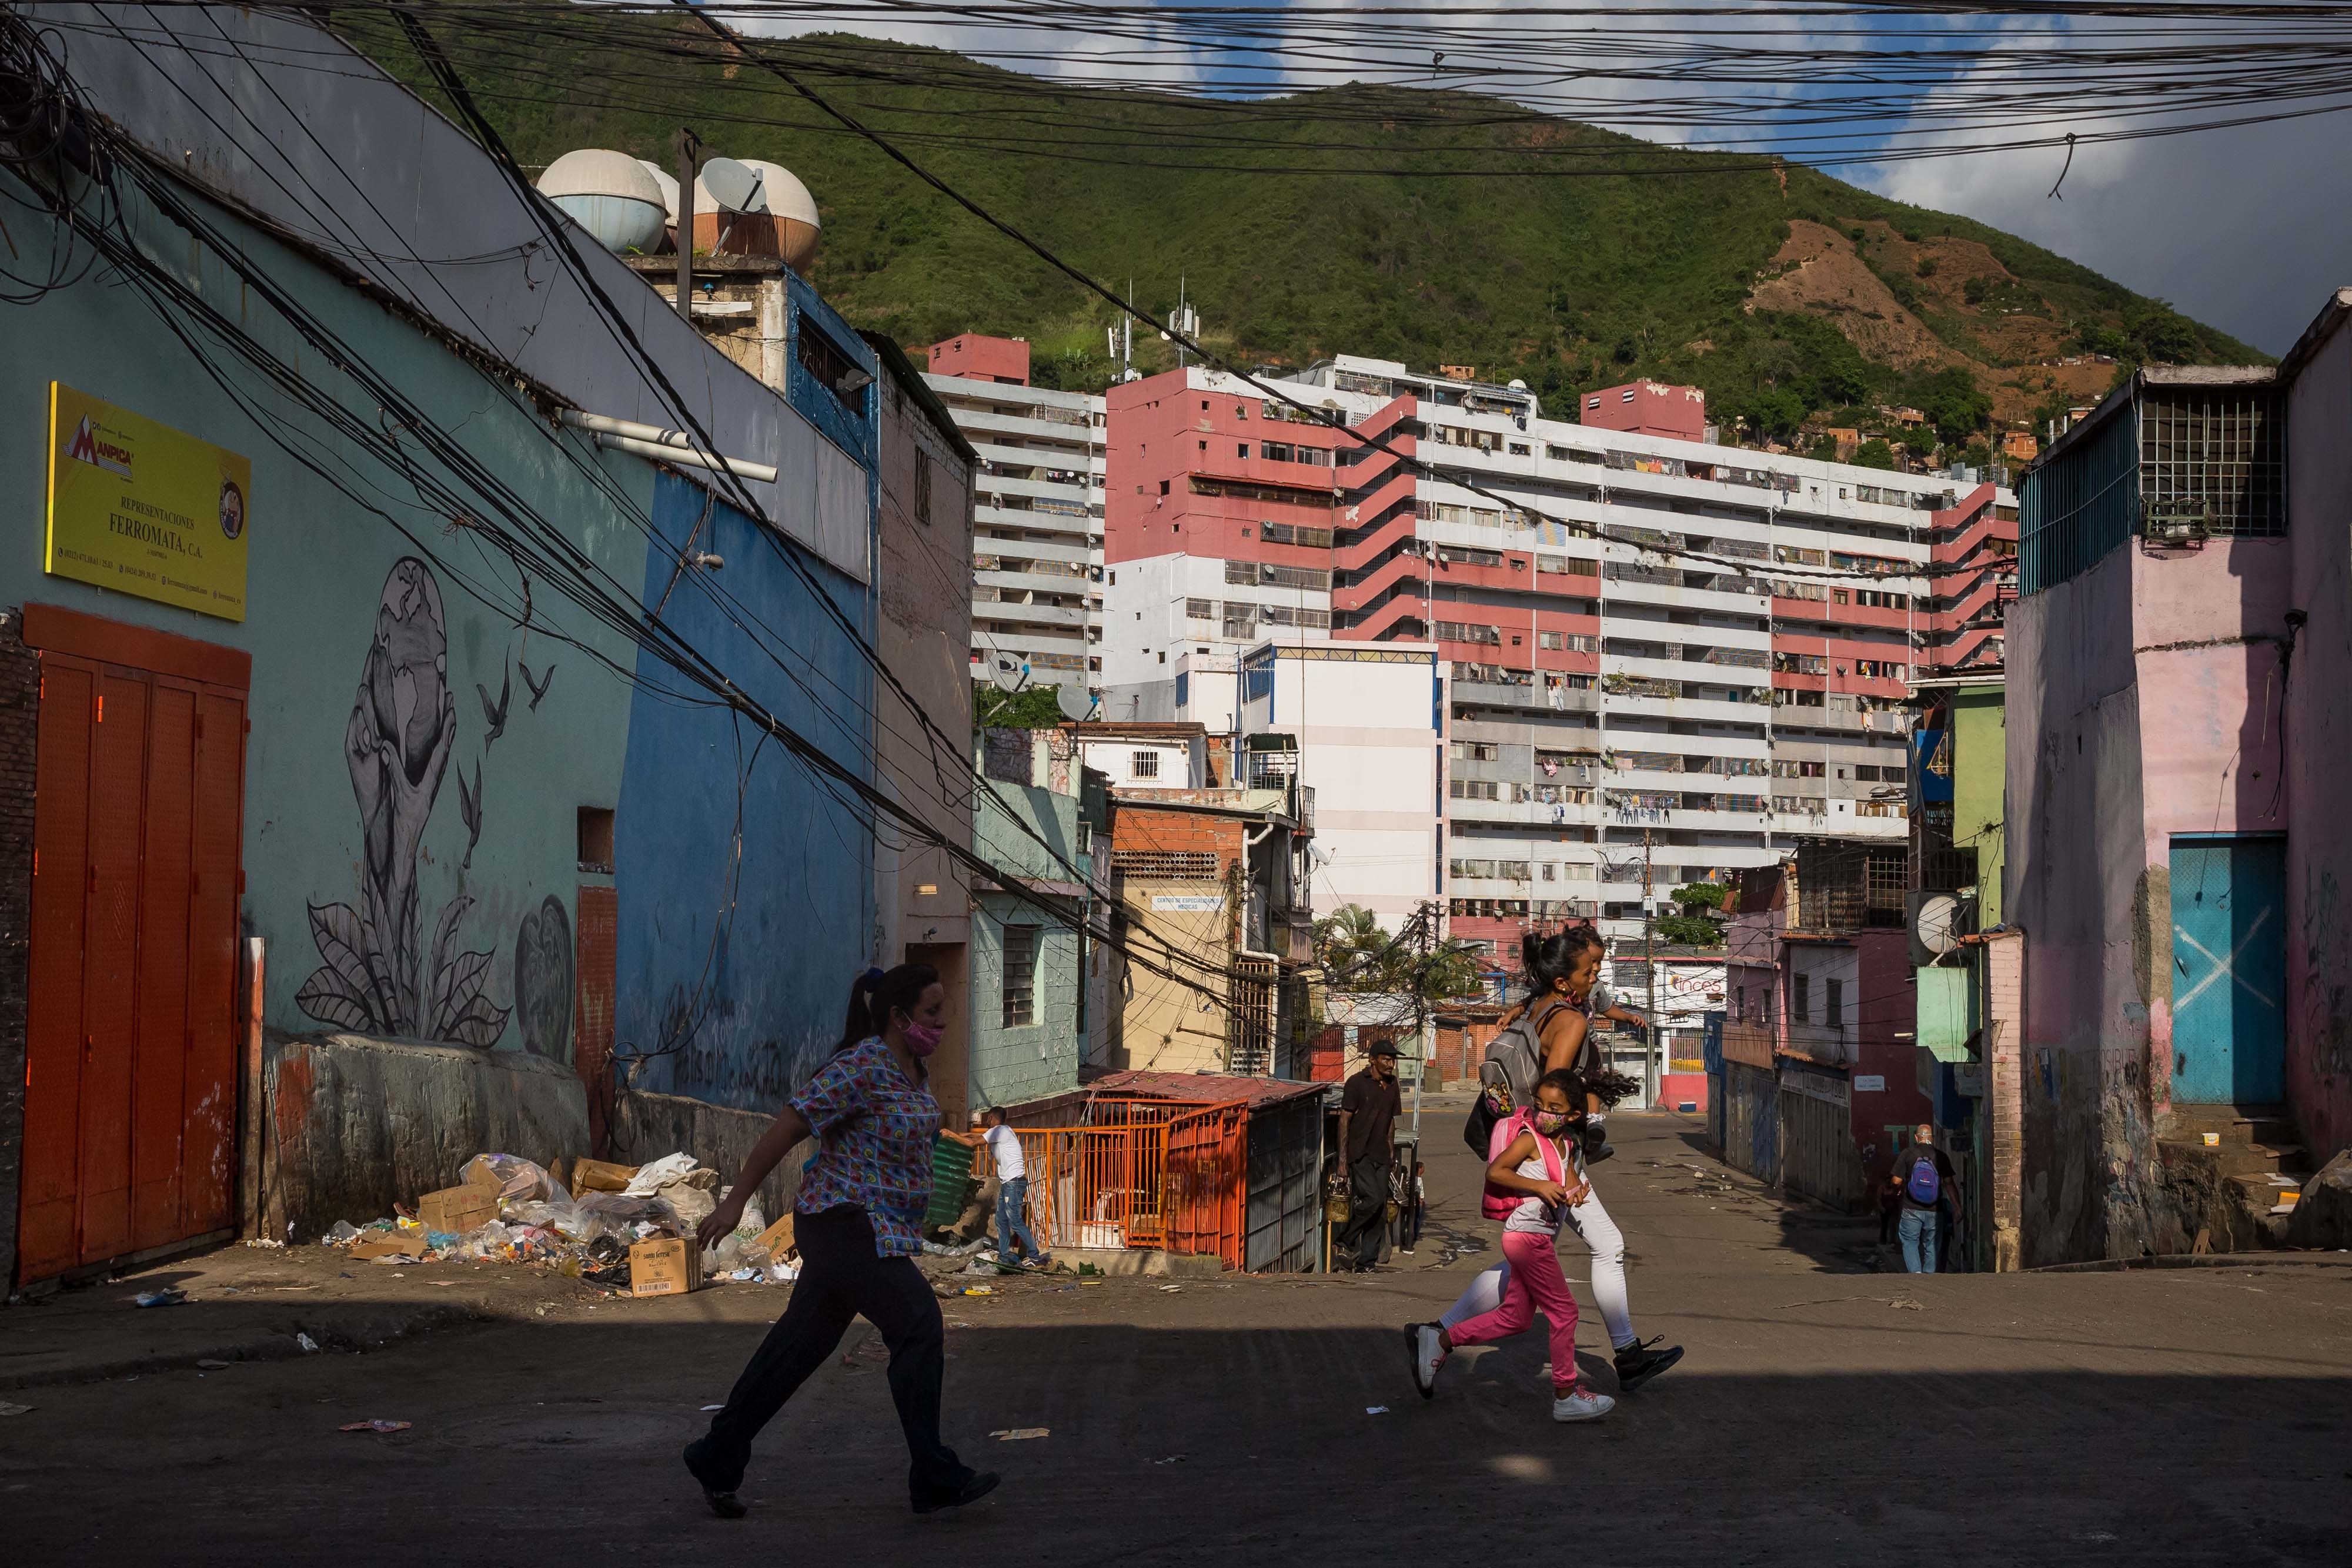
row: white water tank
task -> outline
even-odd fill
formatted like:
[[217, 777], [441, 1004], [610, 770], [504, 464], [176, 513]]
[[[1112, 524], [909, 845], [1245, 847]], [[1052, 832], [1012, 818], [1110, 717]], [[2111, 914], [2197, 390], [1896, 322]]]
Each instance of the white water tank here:
[[616, 151], [586, 148], [563, 154], [542, 172], [537, 189], [582, 226], [604, 247], [614, 253], [650, 252], [661, 242], [667, 221], [662, 189], [643, 163]]

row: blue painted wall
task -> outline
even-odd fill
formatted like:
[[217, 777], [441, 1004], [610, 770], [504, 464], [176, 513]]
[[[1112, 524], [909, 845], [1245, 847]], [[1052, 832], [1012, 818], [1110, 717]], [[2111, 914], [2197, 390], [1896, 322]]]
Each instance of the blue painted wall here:
[[[665, 697], [681, 679], [648, 653], [639, 656], [615, 831], [615, 883], [618, 889], [616, 1070], [643, 1054], [634, 1086], [750, 1109], [772, 1109], [829, 1053], [838, 1036], [848, 987], [873, 946], [873, 824], [864, 812], [832, 797], [811, 769], [751, 720], [698, 699]], [[873, 635], [866, 589], [691, 483], [664, 474], [656, 482], [652, 514], [662, 546], [647, 554], [645, 601], [780, 719], [870, 781], [872, 669], [785, 558], [787, 550], [866, 637]], [[675, 560], [691, 535], [696, 549], [722, 556], [723, 570], [678, 574]], [[742, 858], [734, 863], [739, 817]]]

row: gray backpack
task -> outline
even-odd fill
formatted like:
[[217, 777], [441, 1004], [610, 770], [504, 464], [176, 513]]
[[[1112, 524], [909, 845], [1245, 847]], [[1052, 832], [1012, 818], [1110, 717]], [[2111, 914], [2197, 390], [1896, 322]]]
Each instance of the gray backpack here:
[[1539, 1009], [1531, 1008], [1496, 1035], [1486, 1047], [1479, 1070], [1480, 1091], [1465, 1128], [1465, 1143], [1483, 1157], [1486, 1155], [1491, 1127], [1517, 1112], [1532, 1106], [1535, 1084], [1542, 1073], [1544, 1049], [1541, 1038], [1542, 1027], [1559, 1009], [1572, 1004], [1556, 998]]

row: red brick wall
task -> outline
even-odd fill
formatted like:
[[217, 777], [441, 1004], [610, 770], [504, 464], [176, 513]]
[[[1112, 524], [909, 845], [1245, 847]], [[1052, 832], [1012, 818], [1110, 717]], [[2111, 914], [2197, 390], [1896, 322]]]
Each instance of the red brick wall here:
[[1223, 864], [1241, 856], [1243, 842], [1243, 824], [1240, 820], [1178, 810], [1148, 809], [1127, 805], [1114, 813], [1113, 846], [1115, 852], [1207, 852], [1219, 856], [1221, 872]]
[[1980, 1108], [1988, 1122], [1993, 1267], [1997, 1272], [2021, 1268], [2021, 1080], [2023, 1030], [2022, 982], [2024, 937], [2013, 932], [1987, 939], [1982, 957], [1989, 969], [1990, 1004], [1985, 1039], [1989, 1043], [1986, 1093]]
[[612, 1103], [610, 1058], [614, 1043], [616, 993], [617, 890], [608, 885], [582, 885], [577, 889], [576, 932], [575, 1069], [587, 1092], [592, 1146], [600, 1157], [610, 1151], [607, 1109]]

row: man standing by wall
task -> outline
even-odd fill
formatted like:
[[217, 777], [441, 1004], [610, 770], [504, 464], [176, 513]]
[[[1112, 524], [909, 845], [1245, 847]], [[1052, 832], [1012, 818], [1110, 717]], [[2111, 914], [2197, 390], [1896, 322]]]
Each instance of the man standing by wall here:
[[1900, 1241], [1906, 1272], [1937, 1272], [1943, 1197], [1952, 1187], [1955, 1174], [1948, 1158], [1933, 1144], [1934, 1129], [1924, 1123], [1915, 1129], [1913, 1145], [1897, 1156], [1891, 1174], [1901, 1193]]
[[1343, 1166], [1350, 1183], [1350, 1218], [1338, 1237], [1340, 1260], [1360, 1270], [1370, 1269], [1380, 1259], [1387, 1206], [1391, 1196], [1392, 1130], [1402, 1105], [1396, 1076], [1398, 1051], [1392, 1041], [1380, 1040], [1368, 1047], [1366, 1066], [1347, 1081], [1339, 1112], [1339, 1135]]

